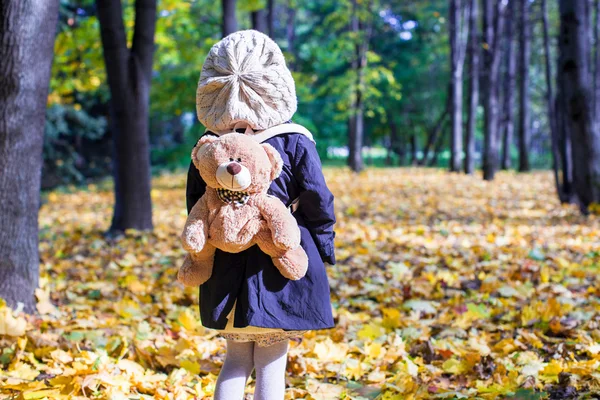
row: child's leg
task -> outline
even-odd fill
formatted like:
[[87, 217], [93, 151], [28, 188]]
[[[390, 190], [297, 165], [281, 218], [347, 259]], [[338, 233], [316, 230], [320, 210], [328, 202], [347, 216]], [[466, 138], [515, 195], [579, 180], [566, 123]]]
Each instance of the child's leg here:
[[247, 379], [249, 378], [254, 366], [253, 356], [254, 350], [254, 342], [238, 342], [227, 340], [227, 350], [226, 359], [219, 375], [215, 389], [214, 400], [234, 400], [243, 398]]
[[256, 383], [254, 396], [254, 400], [283, 400], [285, 391], [285, 374], [286, 368], [288, 347], [289, 341], [287, 340], [268, 347], [259, 347], [256, 343], [254, 347], [254, 363], [256, 370]]

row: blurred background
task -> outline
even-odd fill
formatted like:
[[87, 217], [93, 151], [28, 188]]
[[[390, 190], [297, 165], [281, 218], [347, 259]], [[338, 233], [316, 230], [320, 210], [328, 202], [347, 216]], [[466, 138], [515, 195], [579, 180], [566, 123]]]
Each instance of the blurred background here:
[[[477, 106], [469, 109], [469, 84], [473, 75], [470, 64], [474, 50], [484, 56], [489, 50], [481, 31], [484, 22], [481, 7], [474, 14], [477, 42], [471, 47], [467, 30], [470, 1], [425, 0], [396, 2], [275, 0], [263, 1], [188, 1], [160, 0], [158, 4], [149, 109], [149, 136], [153, 170], [179, 168], [188, 165], [190, 149], [204, 130], [195, 117], [195, 88], [204, 58], [212, 45], [222, 37], [224, 31], [255, 28], [269, 34], [283, 49], [297, 84], [299, 108], [294, 120], [310, 129], [316, 135], [319, 152], [326, 165], [346, 165], [349, 150], [357, 151], [350, 141], [358, 113], [362, 161], [353, 167], [360, 171], [362, 164], [378, 166], [419, 165], [448, 166], [451, 158], [452, 132], [452, 109], [450, 87], [453, 69], [464, 83], [462, 111], [466, 134], [467, 118], [474, 118], [470, 153], [476, 168], [481, 165], [484, 143], [484, 95]], [[109, 123], [109, 90], [104, 64], [96, 2], [89, 0], [61, 0], [59, 30], [54, 48], [55, 58], [51, 80], [45, 131], [43, 188], [68, 183], [81, 183], [90, 178], [109, 175], [114, 131]], [[505, 23], [497, 29], [498, 43], [494, 49], [500, 59], [492, 80], [497, 87], [499, 167], [526, 170], [533, 168], [549, 169], [552, 165], [551, 139], [548, 111], [542, 1], [515, 1], [501, 5]], [[551, 0], [546, 12], [551, 60], [557, 58], [558, 4]], [[135, 16], [134, 1], [123, 1], [123, 18], [131, 45]], [[477, 74], [486, 79], [490, 64], [480, 56]], [[450, 61], [452, 39], [457, 47], [455, 65]], [[452, 24], [449, 7], [454, 7], [458, 19]], [[490, 2], [492, 15], [500, 2]], [[519, 153], [527, 157], [520, 164]]]

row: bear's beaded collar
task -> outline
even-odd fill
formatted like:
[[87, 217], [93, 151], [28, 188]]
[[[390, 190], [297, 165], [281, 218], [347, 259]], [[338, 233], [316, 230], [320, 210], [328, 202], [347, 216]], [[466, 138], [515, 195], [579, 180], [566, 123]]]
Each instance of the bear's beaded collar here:
[[245, 192], [234, 191], [227, 189], [221, 188], [217, 188], [216, 191], [218, 196], [220, 200], [226, 203], [230, 204], [232, 203], [236, 205], [245, 205], [250, 197], [249, 193]]

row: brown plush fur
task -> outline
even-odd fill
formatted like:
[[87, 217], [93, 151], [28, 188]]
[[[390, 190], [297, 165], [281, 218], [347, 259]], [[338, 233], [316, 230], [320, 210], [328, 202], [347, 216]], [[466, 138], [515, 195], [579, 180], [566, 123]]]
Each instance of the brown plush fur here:
[[[193, 161], [207, 185], [206, 192], [191, 210], [182, 235], [183, 246], [188, 253], [178, 274], [178, 280], [188, 286], [197, 286], [207, 281], [212, 273], [215, 248], [232, 253], [241, 252], [256, 244], [265, 253], [271, 256], [274, 264], [285, 278], [296, 280], [305, 276], [308, 265], [307, 255], [300, 245], [300, 233], [296, 220], [280, 200], [266, 194], [271, 182], [279, 176], [283, 163], [280, 155], [271, 145], [258, 143], [246, 135], [231, 133], [220, 137], [204, 136], [198, 143], [192, 153]], [[217, 194], [217, 188], [223, 188], [223, 175], [228, 183], [230, 176], [221, 171], [227, 164], [235, 164], [242, 167], [242, 174], [250, 178], [251, 184], [242, 190], [250, 195], [246, 204], [225, 203]]]

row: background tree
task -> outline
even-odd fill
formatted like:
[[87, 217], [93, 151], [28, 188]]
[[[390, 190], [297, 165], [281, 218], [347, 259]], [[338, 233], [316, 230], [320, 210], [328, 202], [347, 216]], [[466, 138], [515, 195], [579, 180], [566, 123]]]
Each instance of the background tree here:
[[40, 206], [40, 190], [44, 120], [53, 54], [53, 47], [58, 15], [58, 0], [35, 0], [29, 1], [5, 0], [0, 3], [0, 155], [0, 238], [0, 295], [12, 308], [22, 303], [28, 313], [34, 310], [34, 289], [38, 286], [39, 266], [38, 243], [38, 210]]
[[465, 154], [464, 169], [467, 174], [473, 174], [475, 166], [474, 158], [475, 148], [475, 136], [477, 121], [477, 110], [479, 103], [479, 64], [481, 41], [478, 25], [479, 11], [479, 0], [470, 0], [469, 27], [468, 60], [469, 82], [469, 102], [467, 127], [465, 149]]
[[450, 0], [449, 19], [450, 57], [451, 64], [450, 105], [451, 127], [451, 146], [450, 171], [457, 172], [461, 170], [463, 145], [463, 126], [462, 122], [463, 108], [463, 77], [464, 61], [466, 52], [468, 32], [467, 15], [469, 11], [467, 1], [459, 0]]
[[222, 36], [224, 37], [238, 30], [238, 27], [236, 13], [236, 0], [222, 0]]
[[504, 101], [503, 114], [504, 122], [502, 125], [504, 129], [502, 160], [501, 165], [502, 169], [509, 169], [511, 165], [511, 147], [513, 139], [514, 129], [515, 90], [516, 62], [516, 54], [514, 42], [514, 20], [516, 16], [515, 9], [515, 0], [509, 2], [507, 10], [506, 31], [505, 41], [506, 47], [506, 69], [504, 81]]
[[573, 187], [579, 205], [583, 212], [587, 212], [590, 205], [595, 204], [600, 204], [600, 132], [594, 131], [593, 127], [592, 100], [592, 86], [589, 61], [591, 52], [590, 33], [591, 25], [585, 22], [588, 16], [586, 9], [588, 0], [560, 0], [560, 23], [558, 77], [559, 85], [564, 101], [558, 103], [565, 109], [560, 113], [564, 119], [566, 128], [571, 138], [573, 169]]
[[150, 193], [150, 156], [148, 114], [148, 105], [152, 72], [156, 15], [156, 0], [135, 0], [135, 22], [131, 48], [128, 48], [123, 19], [123, 8], [120, 0], [97, 0], [97, 7], [107, 75], [111, 96], [111, 128], [114, 133], [114, 157], [115, 207], [110, 231], [117, 232], [131, 228], [141, 230], [152, 229], [152, 209]]
[[504, 24], [504, 14], [506, 7], [506, 2], [500, 1], [484, 0], [483, 14], [484, 38], [485, 43], [484, 60], [484, 128], [483, 171], [483, 176], [485, 180], [493, 180], [498, 167], [498, 160], [499, 152], [498, 143], [499, 109], [498, 101], [500, 81], [500, 64], [502, 47], [501, 44], [501, 34]]
[[530, 84], [529, 76], [531, 47], [530, 8], [530, 0], [520, 0], [520, 21], [521, 31], [520, 38], [519, 61], [520, 78], [519, 89], [519, 131], [518, 135], [519, 151], [519, 171], [523, 172], [530, 170], [529, 154], [530, 152], [529, 148], [531, 132], [530, 131]]

